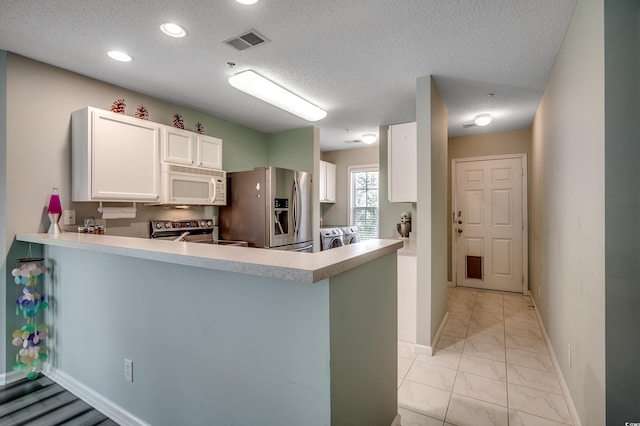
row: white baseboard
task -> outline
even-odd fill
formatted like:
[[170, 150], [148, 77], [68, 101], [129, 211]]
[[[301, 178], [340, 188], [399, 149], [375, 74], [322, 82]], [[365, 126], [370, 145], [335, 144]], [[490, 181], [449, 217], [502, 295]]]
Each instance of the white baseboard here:
[[401, 418], [400, 414], [397, 414], [394, 419], [391, 425], [392, 426], [401, 426]]
[[47, 365], [44, 374], [82, 400], [120, 425], [125, 426], [151, 426], [151, 425], [98, 393], [64, 372]]
[[445, 327], [448, 319], [449, 314], [447, 311], [438, 329], [430, 346], [417, 344], [418, 343], [414, 344], [413, 351], [417, 354], [422, 354], [427, 356], [431, 356], [435, 353], [435, 349]]
[[574, 426], [582, 426], [582, 424], [579, 417], [569, 389], [552, 346], [549, 336], [546, 330], [534, 298], [530, 297], [534, 306], [537, 319], [545, 341], [549, 353], [557, 376], [559, 380], [561, 389], [568, 407], [572, 420]]
[[447, 283], [447, 287], [455, 287], [455, 286], [452, 281], [448, 281]]
[[0, 374], [0, 385], [3, 385], [12, 383], [22, 379], [26, 378], [26, 375], [21, 371], [11, 371], [6, 373]]

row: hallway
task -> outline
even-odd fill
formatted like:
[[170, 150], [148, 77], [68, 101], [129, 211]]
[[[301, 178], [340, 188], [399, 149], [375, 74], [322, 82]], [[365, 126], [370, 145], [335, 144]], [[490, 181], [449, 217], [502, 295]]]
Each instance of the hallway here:
[[398, 342], [398, 404], [403, 426], [467, 425], [554, 426], [573, 424], [529, 296], [519, 294], [477, 290], [458, 287], [448, 289], [448, 320], [433, 357], [412, 354], [408, 342]]

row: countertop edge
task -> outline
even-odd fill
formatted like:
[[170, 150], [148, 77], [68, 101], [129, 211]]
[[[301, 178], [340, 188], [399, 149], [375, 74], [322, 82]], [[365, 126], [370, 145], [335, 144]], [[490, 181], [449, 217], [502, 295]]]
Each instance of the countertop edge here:
[[397, 240], [372, 240], [317, 253], [299, 253], [287, 251], [257, 249], [253, 248], [203, 245], [188, 243], [152, 240], [130, 237], [68, 233], [56, 234], [36, 233], [38, 234], [16, 234], [16, 240], [20, 241], [67, 248], [89, 250], [102, 253], [111, 254], [222, 271], [252, 275], [311, 284], [318, 282], [359, 266], [402, 248], [402, 242]]

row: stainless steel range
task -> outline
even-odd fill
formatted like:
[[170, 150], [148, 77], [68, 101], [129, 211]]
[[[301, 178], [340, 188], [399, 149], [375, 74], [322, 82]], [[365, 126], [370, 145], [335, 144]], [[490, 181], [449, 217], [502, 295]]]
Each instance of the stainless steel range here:
[[150, 238], [155, 239], [190, 242], [191, 243], [214, 244], [240, 246], [248, 246], [248, 243], [244, 241], [231, 241], [218, 239], [218, 227], [209, 219], [192, 219], [188, 220], [171, 221], [169, 220], [154, 220], [150, 221]]

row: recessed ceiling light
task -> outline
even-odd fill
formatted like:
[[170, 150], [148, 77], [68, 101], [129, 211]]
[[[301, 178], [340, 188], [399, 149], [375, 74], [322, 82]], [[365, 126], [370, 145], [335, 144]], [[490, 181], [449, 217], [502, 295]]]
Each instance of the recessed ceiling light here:
[[476, 115], [476, 117], [474, 121], [477, 126], [485, 126], [489, 124], [492, 120], [492, 118], [490, 114], [478, 114], [480, 115]]
[[372, 133], [366, 133], [368, 134], [363, 134], [361, 138], [362, 142], [366, 144], [372, 144], [376, 142], [377, 140], [377, 135], [376, 135]]
[[258, 0], [236, 0], [238, 3], [248, 5], [252, 5], [258, 2]]
[[326, 117], [327, 112], [298, 96], [251, 70], [246, 70], [229, 77], [228, 81], [235, 88], [309, 121], [317, 121]]
[[165, 34], [171, 37], [177, 38], [181, 38], [186, 36], [186, 30], [179, 25], [174, 23], [168, 22], [164, 22], [160, 27], [161, 31]]
[[123, 62], [129, 62], [133, 60], [133, 57], [124, 52], [115, 50], [112, 50], [107, 52], [109, 56], [110, 57], [115, 60]]

